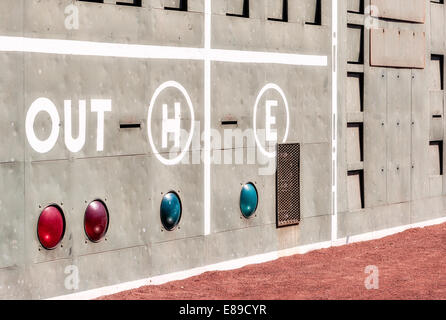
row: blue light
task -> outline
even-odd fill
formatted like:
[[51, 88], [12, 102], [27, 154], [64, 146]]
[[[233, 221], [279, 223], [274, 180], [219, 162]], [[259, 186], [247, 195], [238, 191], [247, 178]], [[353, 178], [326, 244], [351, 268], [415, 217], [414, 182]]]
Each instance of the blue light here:
[[242, 188], [240, 196], [240, 209], [242, 213], [245, 218], [249, 218], [253, 215], [257, 208], [258, 204], [258, 195], [257, 190], [253, 184], [251, 183], [246, 183]]
[[168, 192], [163, 198], [161, 203], [160, 214], [161, 221], [163, 225], [166, 230], [171, 231], [179, 224], [181, 217], [182, 211], [182, 207], [181, 202], [178, 195], [174, 192]]

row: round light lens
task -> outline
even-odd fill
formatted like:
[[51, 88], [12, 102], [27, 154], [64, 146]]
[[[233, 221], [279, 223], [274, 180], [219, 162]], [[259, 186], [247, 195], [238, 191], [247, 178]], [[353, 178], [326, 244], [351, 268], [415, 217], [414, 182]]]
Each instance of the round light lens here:
[[86, 234], [90, 241], [97, 242], [101, 240], [105, 235], [107, 231], [109, 222], [109, 218], [108, 211], [106, 206], [101, 200], [96, 200], [91, 202], [86, 209], [84, 219], [84, 226]]
[[182, 207], [180, 199], [178, 195], [174, 192], [168, 192], [163, 198], [161, 204], [160, 213], [161, 221], [163, 225], [166, 230], [171, 231], [179, 224], [181, 217], [182, 211]]
[[257, 190], [253, 184], [251, 183], [246, 183], [242, 188], [240, 196], [240, 209], [242, 213], [245, 218], [249, 218], [253, 215], [257, 208], [258, 204], [258, 195]]
[[49, 250], [55, 248], [59, 243], [62, 239], [64, 234], [65, 228], [65, 221], [63, 213], [60, 207], [52, 205], [45, 208], [41, 213], [39, 217], [38, 222], [37, 228], [38, 238], [41, 244], [44, 248]]

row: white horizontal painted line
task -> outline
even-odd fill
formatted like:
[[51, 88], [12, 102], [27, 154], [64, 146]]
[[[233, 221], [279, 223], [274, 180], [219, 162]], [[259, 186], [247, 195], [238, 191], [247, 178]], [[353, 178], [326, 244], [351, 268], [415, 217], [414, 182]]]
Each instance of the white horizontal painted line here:
[[446, 217], [436, 219], [393, 228], [366, 233], [336, 240], [335, 242], [327, 241], [281, 250], [223, 262], [187, 270], [158, 276], [104, 287], [52, 298], [49, 300], [81, 300], [94, 299], [106, 295], [108, 295], [149, 285], [158, 285], [173, 281], [181, 280], [210, 271], [220, 271], [231, 270], [243, 267], [247, 265], [262, 263], [275, 260], [279, 258], [297, 254], [301, 254], [320, 249], [343, 245], [349, 243], [373, 240], [401, 232], [409, 229], [430, 226], [440, 224], [446, 222]]
[[245, 63], [255, 63], [278, 64], [294, 65], [317, 66], [327, 66], [327, 56], [306, 55], [281, 53], [267, 52], [243, 51], [233, 50], [211, 49], [210, 52], [210, 59], [214, 61]]
[[4, 36], [0, 36], [0, 52], [16, 52], [37, 53], [67, 55], [92, 56], [128, 58], [155, 59], [190, 60], [202, 60], [209, 59], [215, 61], [242, 63], [261, 63], [295, 65], [322, 66], [327, 66], [327, 56], [308, 55], [268, 52], [245, 51], [213, 49], [182, 47], [128, 44], [85, 41], [73, 40], [51, 39]]
[[98, 42], [71, 40], [52, 39], [32, 38], [18, 37], [0, 36], [0, 51], [14, 52], [40, 53], [66, 55], [96, 56], [107, 57], [134, 58], [151, 59], [166, 59], [189, 60], [202, 60], [204, 55], [204, 49], [162, 46], [126, 44]]

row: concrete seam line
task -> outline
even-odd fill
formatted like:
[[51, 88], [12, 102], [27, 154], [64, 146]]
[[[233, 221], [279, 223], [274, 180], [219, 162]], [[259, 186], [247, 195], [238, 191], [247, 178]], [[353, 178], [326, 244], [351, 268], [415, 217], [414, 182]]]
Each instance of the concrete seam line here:
[[243, 267], [247, 265], [262, 263], [272, 261], [282, 257], [307, 253], [315, 250], [338, 246], [347, 245], [347, 238], [349, 243], [353, 243], [378, 239], [414, 228], [419, 228], [446, 223], [446, 217], [435, 219], [397, 227], [356, 235], [346, 238], [337, 239], [335, 242], [327, 241], [290, 248], [271, 252], [222, 262], [205, 266], [158, 276], [137, 280], [75, 293], [51, 298], [48, 300], [81, 300], [94, 299], [105, 295], [109, 295], [124, 291], [138, 288], [142, 286], [151, 285], [158, 285], [173, 281], [182, 280], [191, 277], [199, 275], [205, 272], [214, 271], [224, 271], [231, 270]]

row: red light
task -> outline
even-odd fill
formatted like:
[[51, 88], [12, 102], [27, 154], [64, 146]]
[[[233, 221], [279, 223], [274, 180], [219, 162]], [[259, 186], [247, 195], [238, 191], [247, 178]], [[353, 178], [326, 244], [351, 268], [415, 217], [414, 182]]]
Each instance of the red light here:
[[101, 240], [105, 235], [107, 231], [109, 219], [108, 212], [107, 208], [103, 202], [99, 200], [95, 200], [89, 204], [85, 212], [84, 221], [84, 225], [85, 231], [89, 240], [93, 242], [97, 242]]
[[49, 250], [55, 248], [59, 243], [62, 239], [64, 234], [65, 228], [65, 221], [63, 213], [61, 209], [54, 205], [52, 205], [45, 208], [41, 213], [39, 217], [38, 222], [37, 231], [39, 240], [41, 244], [44, 248]]

